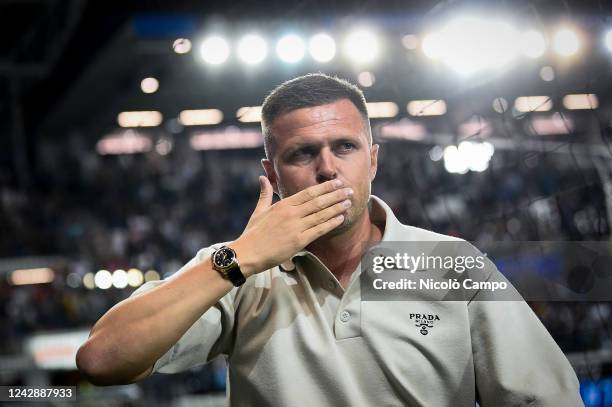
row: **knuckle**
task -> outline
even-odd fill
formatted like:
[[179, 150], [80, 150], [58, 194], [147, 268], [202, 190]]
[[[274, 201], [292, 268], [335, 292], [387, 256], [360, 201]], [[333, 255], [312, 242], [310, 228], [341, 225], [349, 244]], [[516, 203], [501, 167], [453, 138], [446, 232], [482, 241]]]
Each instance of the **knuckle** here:
[[321, 198], [317, 198], [315, 202], [315, 208], [320, 211], [321, 209], [322, 211], [325, 207], [325, 201]]

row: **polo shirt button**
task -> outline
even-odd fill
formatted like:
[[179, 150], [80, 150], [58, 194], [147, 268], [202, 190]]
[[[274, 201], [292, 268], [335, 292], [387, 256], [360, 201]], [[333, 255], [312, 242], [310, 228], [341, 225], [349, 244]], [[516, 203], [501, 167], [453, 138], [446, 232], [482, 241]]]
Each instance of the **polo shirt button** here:
[[336, 285], [333, 279], [329, 279], [327, 283], [327, 285], [328, 289], [333, 290], [336, 286]]
[[351, 316], [349, 311], [343, 310], [340, 315], [340, 320], [343, 322], [347, 322], [350, 320]]

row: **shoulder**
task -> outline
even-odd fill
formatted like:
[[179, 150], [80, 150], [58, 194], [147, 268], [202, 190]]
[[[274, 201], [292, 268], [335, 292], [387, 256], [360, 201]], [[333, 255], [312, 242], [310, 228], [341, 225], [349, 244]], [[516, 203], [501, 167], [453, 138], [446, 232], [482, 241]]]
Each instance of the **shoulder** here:
[[464, 239], [457, 237], [443, 234], [439, 233], [429, 230], [413, 226], [403, 224], [398, 222], [397, 233], [397, 240], [404, 241], [449, 241], [458, 242], [465, 241]]

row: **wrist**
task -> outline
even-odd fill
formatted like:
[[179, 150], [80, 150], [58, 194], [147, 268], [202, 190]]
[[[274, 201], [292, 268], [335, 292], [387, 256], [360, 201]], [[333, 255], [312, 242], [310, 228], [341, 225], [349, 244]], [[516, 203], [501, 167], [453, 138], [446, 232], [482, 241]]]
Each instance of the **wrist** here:
[[253, 250], [249, 250], [248, 245], [238, 239], [227, 246], [231, 248], [236, 252], [236, 257], [238, 261], [241, 271], [245, 278], [247, 278], [259, 272], [259, 268], [258, 263], [255, 258], [251, 254]]

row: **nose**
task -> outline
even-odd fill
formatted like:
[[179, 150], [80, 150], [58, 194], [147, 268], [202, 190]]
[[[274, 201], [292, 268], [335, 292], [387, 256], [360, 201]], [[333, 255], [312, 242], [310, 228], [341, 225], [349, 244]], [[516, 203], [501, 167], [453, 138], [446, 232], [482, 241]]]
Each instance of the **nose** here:
[[335, 158], [332, 152], [328, 149], [322, 149], [318, 155], [317, 168], [317, 182], [320, 183], [337, 178], [337, 171], [335, 162]]

